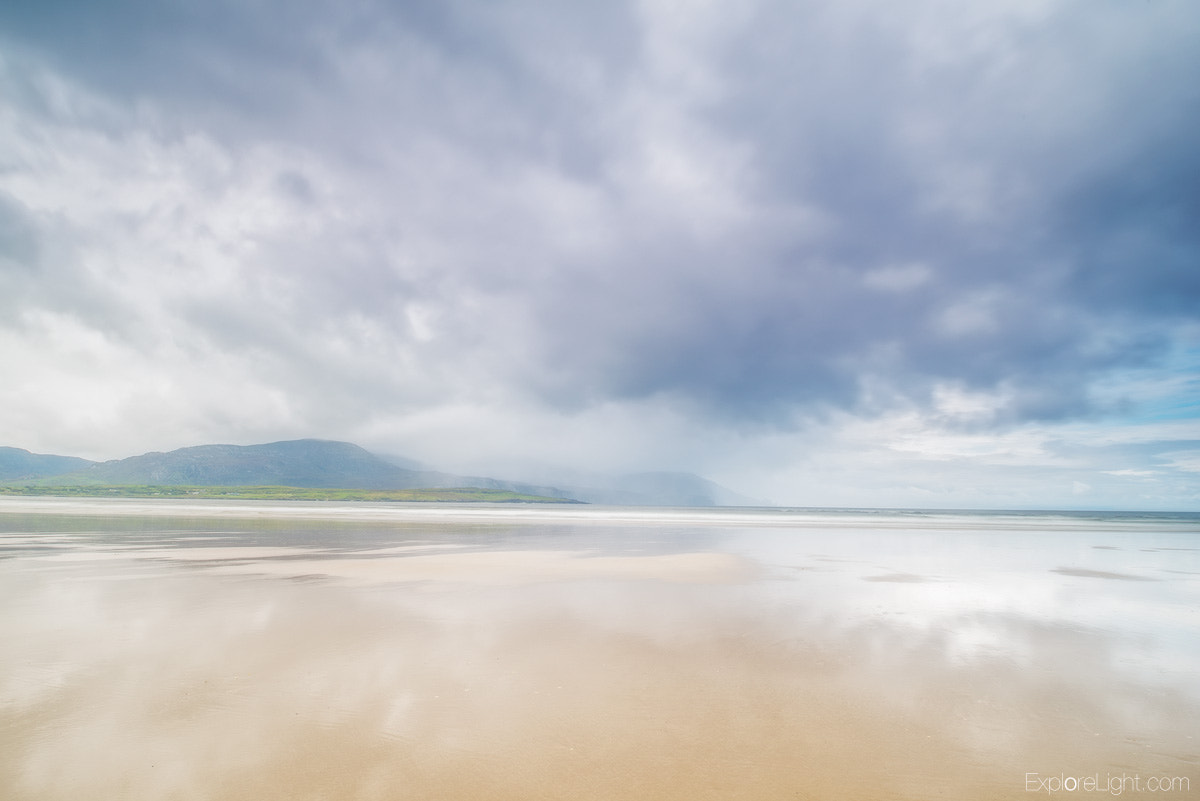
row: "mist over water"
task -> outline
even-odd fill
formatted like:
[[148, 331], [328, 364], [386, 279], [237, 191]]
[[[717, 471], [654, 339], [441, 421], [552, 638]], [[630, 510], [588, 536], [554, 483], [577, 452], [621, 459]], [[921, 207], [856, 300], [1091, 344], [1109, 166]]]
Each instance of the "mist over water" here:
[[0, 509], [0, 789], [11, 799], [528, 799], [1025, 798], [1027, 775], [1185, 777], [1200, 792], [1200, 702], [1200, 521], [1194, 516], [964, 514], [291, 504], [4, 501]]

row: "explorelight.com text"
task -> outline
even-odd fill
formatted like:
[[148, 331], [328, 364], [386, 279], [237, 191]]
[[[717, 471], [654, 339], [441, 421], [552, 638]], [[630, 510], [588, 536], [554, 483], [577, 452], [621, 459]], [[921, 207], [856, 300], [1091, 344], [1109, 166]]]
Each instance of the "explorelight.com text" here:
[[1142, 776], [1138, 774], [1095, 774], [1079, 776], [1062, 773], [1054, 775], [1026, 772], [1025, 777], [1025, 792], [1044, 792], [1048, 794], [1085, 792], [1102, 793], [1118, 796], [1124, 793], [1189, 792], [1191, 788], [1189, 776]]

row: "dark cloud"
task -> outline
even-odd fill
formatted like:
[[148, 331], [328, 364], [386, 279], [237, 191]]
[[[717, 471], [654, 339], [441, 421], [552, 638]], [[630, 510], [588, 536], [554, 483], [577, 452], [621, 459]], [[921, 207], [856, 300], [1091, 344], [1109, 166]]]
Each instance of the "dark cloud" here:
[[[759, 256], [776, 261], [775, 278], [741, 313], [770, 336], [718, 335], [712, 329], [663, 359], [697, 366], [679, 382], [698, 393], [724, 391], [709, 366], [741, 357], [747, 369], [736, 378], [745, 391], [798, 401], [826, 386], [833, 400], [845, 399], [828, 376], [832, 368], [868, 369], [871, 350], [894, 344], [893, 379], [957, 379], [978, 387], [1016, 384], [1022, 415], [1054, 417], [1084, 409], [1088, 379], [1121, 364], [1147, 363], [1167, 341], [1165, 322], [1195, 316], [1200, 257], [1197, 229], [1195, 150], [1188, 140], [1200, 121], [1200, 93], [1186, 76], [1197, 69], [1195, 14], [1181, 6], [1150, 11], [1104, 6], [1099, 23], [1067, 3], [1043, 20], [996, 15], [973, 31], [938, 30], [918, 12], [808, 7], [796, 14], [768, 4], [760, 21], [725, 52], [726, 99], [706, 111], [708, 120], [750, 146], [769, 197], [816, 205], [832, 222], [827, 236]], [[937, 279], [907, 295], [864, 292], [855, 281], [867, 271], [898, 263], [928, 263]], [[814, 276], [812, 263], [838, 265], [842, 271]], [[677, 377], [680, 371], [641, 365], [646, 374]], [[1174, 21], [1182, 28], [1157, 39], [1151, 33]], [[699, 267], [701, 273], [746, 267], [711, 263]], [[775, 358], [762, 356], [767, 342], [774, 342]], [[750, 269], [747, 281], [760, 279], [764, 271]]]
[[[1094, 410], [1089, 384], [1119, 369], [1154, 364], [1200, 305], [1200, 158], [1192, 140], [1200, 125], [1200, 17], [1188, 3], [905, 4], [760, 2], [736, 10], [700, 6], [675, 16], [654, 4], [362, 2], [175, 2], [25, 4], [0, 10], [4, 41], [113, 104], [102, 124], [59, 106], [43, 83], [13, 79], [16, 106], [60, 123], [103, 129], [116, 148], [144, 125], [168, 161], [190, 135], [209, 143], [186, 180], [206, 184], [207, 200], [247, 215], [205, 235], [202, 208], [180, 204], [180, 225], [236, 263], [243, 277], [158, 301], [199, 339], [222, 349], [275, 353], [290, 386], [313, 393], [331, 369], [366, 402], [386, 405], [403, 395], [380, 360], [403, 364], [411, 380], [502, 386], [566, 410], [617, 400], [668, 398], [734, 421], [784, 421], [798, 408], [869, 410], [881, 395], [929, 406], [947, 383], [1008, 398], [994, 422], [1068, 418]], [[39, 236], [83, 245], [84, 236], [12, 202], [0, 208], [0, 246], [32, 265]], [[343, 338], [358, 360], [320, 349], [321, 337]], [[271, 226], [257, 223], [254, 210], [273, 203]], [[261, 188], [237, 182], [261, 166]], [[132, 305], [112, 289], [113, 308]], [[127, 131], [111, 119], [128, 110]]]
[[0, 264], [6, 272], [32, 269], [38, 260], [39, 250], [35, 224], [30, 218], [28, 211], [21, 203], [10, 196], [0, 193]]

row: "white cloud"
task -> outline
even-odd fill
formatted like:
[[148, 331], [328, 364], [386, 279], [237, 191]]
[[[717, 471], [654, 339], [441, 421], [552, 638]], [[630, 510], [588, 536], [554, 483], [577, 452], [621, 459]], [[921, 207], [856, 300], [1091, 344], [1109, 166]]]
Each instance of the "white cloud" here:
[[[1194, 312], [1163, 312], [1195, 289], [1182, 265], [1196, 245], [1170, 223], [1195, 149], [1175, 132], [1189, 130], [1191, 55], [1180, 5], [1089, 14], [1056, 2], [969, 6], [937, 0], [902, 7], [866, 0], [834, 5], [652, 1], [554, 10], [523, 2], [421, 16], [402, 4], [358, 27], [325, 17], [323, 5], [290, 7], [308, 36], [288, 36], [231, 6], [229, 24], [186, 35], [107, 14], [87, 20], [129, 45], [110, 63], [42, 38], [0, 54], [0, 195], [0, 360], [0, 443], [99, 457], [200, 442], [319, 436], [352, 439], [456, 469], [523, 459], [616, 469], [696, 469], [747, 493], [790, 503], [1004, 505], [1072, 503], [1074, 484], [1148, 505], [1194, 501], [1196, 405]], [[150, 64], [137, 36], [155, 40], [170, 57]]]
[[870, 271], [863, 275], [863, 283], [867, 288], [893, 292], [908, 292], [926, 284], [933, 278], [933, 272], [928, 265], [921, 263], [909, 263], [911, 264], [891, 265]]
[[1005, 391], [982, 392], [969, 390], [959, 384], [941, 383], [933, 388], [933, 407], [936, 412], [947, 420], [959, 423], [990, 423], [996, 420], [1002, 412], [1010, 407], [1013, 399], [1011, 392]]
[[1165, 460], [1167, 464], [1179, 470], [1191, 473], [1200, 473], [1200, 450], [1191, 450], [1187, 451], [1175, 451], [1162, 454], [1161, 458]]

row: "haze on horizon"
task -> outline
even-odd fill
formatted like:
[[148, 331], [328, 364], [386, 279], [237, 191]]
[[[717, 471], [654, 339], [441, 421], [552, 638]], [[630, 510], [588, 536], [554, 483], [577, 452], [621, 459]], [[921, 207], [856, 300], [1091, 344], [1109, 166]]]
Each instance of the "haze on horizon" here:
[[204, 443], [253, 444], [308, 436], [349, 441], [458, 472], [520, 478], [550, 464], [581, 471], [686, 470], [779, 505], [1200, 510], [1200, 6], [1186, 0], [955, 2], [949, 0], [713, 3], [706, 0], [583, 3], [276, 0], [64, 2], [0, 6], [0, 444], [101, 460]]

